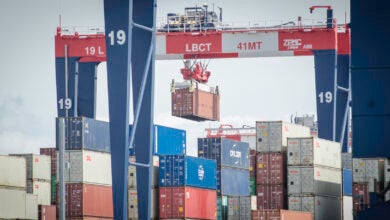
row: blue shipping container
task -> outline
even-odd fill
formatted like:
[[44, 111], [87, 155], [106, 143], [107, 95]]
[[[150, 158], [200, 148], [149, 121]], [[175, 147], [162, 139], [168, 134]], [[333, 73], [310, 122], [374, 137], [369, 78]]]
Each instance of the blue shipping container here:
[[160, 155], [159, 160], [159, 164], [160, 186], [167, 187], [191, 186], [195, 187], [211, 189], [216, 189], [216, 161], [202, 158], [186, 156], [182, 155]]
[[249, 144], [245, 142], [241, 142], [227, 139], [223, 138], [198, 138], [198, 156], [204, 158], [213, 159], [217, 161], [217, 167], [225, 166], [238, 168], [249, 169]]
[[352, 196], [352, 179], [353, 181], [352, 174], [352, 170], [350, 169], [343, 169], [343, 195], [346, 196]]
[[222, 167], [221, 169], [216, 172], [218, 172], [217, 177], [217, 193], [220, 197], [220, 195], [239, 196], [248, 196], [250, 195], [249, 186], [249, 170], [241, 169], [226, 167]]
[[155, 135], [154, 142], [154, 151], [156, 155], [184, 155], [186, 152], [186, 131], [184, 130], [177, 129], [159, 125], [156, 125], [154, 128]]

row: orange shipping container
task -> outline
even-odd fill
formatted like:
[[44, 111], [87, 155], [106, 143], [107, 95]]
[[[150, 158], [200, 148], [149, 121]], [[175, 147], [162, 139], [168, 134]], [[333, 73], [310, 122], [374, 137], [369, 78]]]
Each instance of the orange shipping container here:
[[285, 220], [312, 220], [312, 214], [309, 212], [292, 211], [290, 210], [280, 210], [280, 219]]

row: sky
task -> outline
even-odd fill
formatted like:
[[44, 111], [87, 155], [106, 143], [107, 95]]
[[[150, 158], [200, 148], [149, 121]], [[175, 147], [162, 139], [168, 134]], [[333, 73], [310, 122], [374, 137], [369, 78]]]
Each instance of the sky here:
[[[0, 0], [0, 154], [19, 153], [39, 153], [39, 147], [55, 147], [56, 94], [55, 73], [54, 38], [61, 14], [62, 26], [75, 27], [104, 27], [103, 0]], [[244, 125], [254, 126], [256, 120], [280, 120], [289, 121], [292, 114], [300, 115], [316, 112], [313, 57], [281, 57], [226, 59], [211, 60], [208, 67], [211, 74], [209, 86], [219, 86], [221, 93], [221, 122], [195, 122], [170, 116], [170, 84], [171, 80], [182, 81], [180, 70], [183, 65], [182, 60], [156, 61], [155, 72], [155, 123], [187, 130], [188, 151], [189, 155], [196, 155], [196, 138], [205, 136], [204, 128], [218, 127], [220, 123], [233, 125], [237, 127]], [[350, 0], [244, 0], [238, 1], [224, 0], [204, 1], [190, 0], [157, 0], [157, 19], [162, 20], [168, 12], [184, 13], [184, 7], [206, 4], [223, 7], [223, 19], [227, 22], [244, 22], [264, 20], [271, 21], [287, 21], [296, 20], [298, 15], [305, 19], [326, 19], [326, 10], [317, 10], [311, 15], [308, 8], [313, 5], [331, 5], [334, 10], [334, 16], [340, 24], [349, 21]], [[98, 68], [97, 119], [108, 120], [106, 66], [103, 62]]]

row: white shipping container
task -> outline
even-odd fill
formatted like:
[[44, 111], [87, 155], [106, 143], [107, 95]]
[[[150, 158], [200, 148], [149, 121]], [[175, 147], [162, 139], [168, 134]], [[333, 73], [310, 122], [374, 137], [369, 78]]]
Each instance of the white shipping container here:
[[289, 166], [288, 169], [288, 194], [312, 194], [330, 196], [341, 196], [342, 192], [342, 173], [340, 169], [316, 166], [312, 167], [294, 166]]
[[33, 220], [37, 220], [38, 218], [38, 199], [37, 195], [35, 195], [27, 193], [25, 199], [25, 207], [26, 212], [25, 215], [25, 219]]
[[0, 155], [0, 188], [1, 186], [10, 187], [15, 187], [26, 188], [26, 162], [25, 158], [10, 156], [6, 156]]
[[[135, 189], [128, 189], [128, 219], [130, 220], [138, 219], [138, 197], [137, 190]], [[151, 196], [151, 219], [157, 219], [159, 214], [159, 198], [158, 189], [152, 189]]]
[[21, 189], [0, 188], [0, 219], [25, 219], [26, 211], [26, 191]]
[[15, 154], [11, 156], [17, 156], [24, 157], [26, 160], [27, 174], [27, 179], [45, 180], [50, 181], [51, 177], [51, 160], [50, 156], [44, 155], [24, 154]]
[[[109, 186], [112, 185], [111, 166], [111, 155], [108, 153], [94, 151], [82, 150], [74, 150], [70, 151], [65, 151], [65, 161], [69, 164], [65, 171], [65, 182], [74, 183], [85, 183], [101, 185], [105, 185]], [[58, 164], [59, 160], [57, 160], [57, 174], [58, 172]]]
[[287, 146], [288, 166], [304, 166], [317, 165], [341, 169], [341, 148], [340, 143], [318, 138], [311, 137], [307, 138], [287, 138]]
[[258, 152], [280, 152], [286, 150], [287, 144], [287, 137], [310, 137], [310, 128], [301, 125], [291, 124], [286, 122], [280, 121], [256, 121], [256, 148]]
[[384, 160], [382, 159], [361, 159], [353, 158], [353, 182], [359, 183], [362, 182], [368, 182], [369, 184], [369, 190], [370, 192], [374, 192], [374, 179], [378, 182], [383, 182], [384, 178]]
[[343, 196], [343, 220], [353, 220], [353, 201], [351, 196]]
[[[152, 187], [157, 187], [159, 182], [159, 157], [157, 156], [153, 156], [153, 165]], [[137, 184], [136, 179], [136, 166], [131, 166], [131, 164], [128, 168], [128, 188], [136, 188]], [[130, 156], [129, 159], [130, 162], [135, 162], [135, 158], [134, 156]]]
[[32, 193], [32, 194], [37, 196], [38, 200], [38, 204], [43, 205], [50, 205], [51, 203], [51, 184], [50, 182], [34, 180], [28, 180], [27, 183], [27, 193]]

